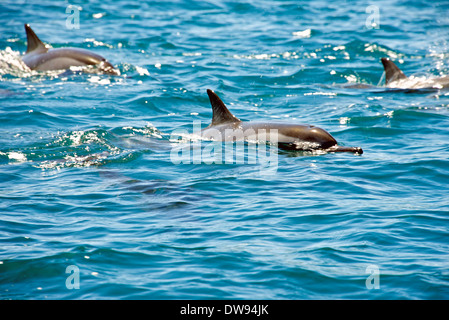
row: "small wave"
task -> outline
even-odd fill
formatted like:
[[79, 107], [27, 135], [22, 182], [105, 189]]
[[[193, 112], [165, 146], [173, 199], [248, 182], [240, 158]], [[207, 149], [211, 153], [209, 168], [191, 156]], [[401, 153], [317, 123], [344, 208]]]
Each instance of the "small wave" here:
[[15, 150], [6, 150], [0, 151], [0, 159], [3, 163], [8, 164], [27, 162], [31, 162], [34, 167], [45, 169], [59, 169], [67, 167], [84, 167], [104, 165], [110, 162], [116, 162], [131, 161], [140, 153], [155, 149], [161, 150], [168, 141], [167, 135], [161, 132], [150, 123], [143, 127], [137, 127], [127, 126], [113, 129], [108, 131], [103, 129], [93, 130], [77, 130], [59, 133], [50, 141], [42, 143], [35, 143], [23, 148]]
[[9, 161], [16, 162], [26, 162], [27, 160], [27, 156], [22, 152], [18, 151], [2, 152], [0, 150], [0, 156], [8, 157]]
[[306, 30], [294, 32], [291, 34], [296, 38], [302, 38], [302, 39], [306, 38], [310, 38], [312, 33], [312, 30], [310, 29], [306, 29]]

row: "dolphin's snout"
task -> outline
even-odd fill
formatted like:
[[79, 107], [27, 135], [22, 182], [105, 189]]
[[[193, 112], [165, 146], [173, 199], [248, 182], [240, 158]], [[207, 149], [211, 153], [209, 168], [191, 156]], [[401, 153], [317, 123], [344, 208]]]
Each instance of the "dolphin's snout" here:
[[357, 154], [363, 154], [363, 149], [360, 147], [348, 147], [336, 145], [332, 147], [327, 149], [330, 152], [349, 152]]

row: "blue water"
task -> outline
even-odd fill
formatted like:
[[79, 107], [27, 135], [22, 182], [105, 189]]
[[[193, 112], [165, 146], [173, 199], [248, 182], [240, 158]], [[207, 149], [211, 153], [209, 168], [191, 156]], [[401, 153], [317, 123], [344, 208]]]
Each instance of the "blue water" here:
[[[407, 75], [431, 77], [448, 74], [449, 5], [445, 2], [413, 1], [357, 1], [339, 2], [311, 1], [88, 1], [2, 1], [0, 5], [0, 183], [0, 299], [449, 299], [449, 91], [419, 92], [390, 91], [383, 86], [381, 57], [391, 57]], [[174, 163], [173, 152], [191, 144], [187, 138], [198, 124], [205, 128], [212, 118], [206, 88], [214, 89], [239, 119], [313, 124], [328, 130], [342, 145], [362, 147], [365, 154], [291, 152], [268, 148], [278, 162], [264, 163], [259, 156], [245, 154], [246, 162]], [[88, 49], [104, 56], [121, 71], [121, 76], [73, 72], [29, 72], [19, 61], [26, 48], [25, 23], [29, 23], [41, 39], [54, 47], [74, 46]], [[370, 84], [378, 87], [370, 89], [350, 88], [348, 84]], [[187, 132], [178, 140], [172, 136], [175, 130]], [[379, 11], [377, 17], [366, 8], [374, 4]], [[65, 11], [70, 4], [82, 11]], [[79, 12], [79, 21], [70, 18], [73, 12]], [[79, 29], [70, 29], [77, 21]]]

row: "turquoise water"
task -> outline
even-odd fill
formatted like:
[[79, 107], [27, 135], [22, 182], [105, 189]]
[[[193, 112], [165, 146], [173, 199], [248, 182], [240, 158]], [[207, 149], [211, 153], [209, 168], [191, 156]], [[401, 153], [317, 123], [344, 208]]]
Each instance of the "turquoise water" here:
[[[0, 59], [0, 299], [449, 299], [449, 145], [449, 91], [405, 92], [383, 88], [381, 57], [390, 57], [409, 75], [429, 77], [448, 74], [449, 6], [443, 2], [413, 1], [376, 1], [379, 15], [373, 15], [368, 1], [329, 2], [319, 1], [165, 1], [157, 2], [97, 1], [1, 1]], [[196, 127], [209, 125], [211, 116], [207, 87], [218, 93], [234, 114], [242, 120], [277, 121], [312, 124], [328, 130], [342, 145], [363, 147], [364, 154], [291, 152], [268, 148], [272, 161], [265, 164], [248, 143], [243, 163], [235, 161], [206, 163], [207, 157], [196, 163], [175, 163], [174, 159]], [[55, 47], [73, 46], [89, 49], [106, 57], [123, 75], [113, 76], [74, 72], [28, 72], [19, 61], [26, 48], [25, 23], [29, 23], [41, 39]], [[79, 20], [70, 20], [69, 4], [80, 7]], [[351, 88], [348, 84], [370, 84], [378, 87], [367, 89]], [[174, 135], [177, 129], [186, 132], [179, 141]], [[80, 29], [70, 28], [76, 21]]]

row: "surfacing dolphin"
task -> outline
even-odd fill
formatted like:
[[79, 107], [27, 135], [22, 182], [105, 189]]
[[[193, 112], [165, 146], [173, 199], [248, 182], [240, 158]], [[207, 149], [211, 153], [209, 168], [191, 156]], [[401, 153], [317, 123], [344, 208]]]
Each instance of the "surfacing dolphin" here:
[[27, 36], [27, 49], [26, 54], [22, 57], [22, 61], [31, 69], [40, 71], [61, 70], [65, 70], [71, 67], [84, 66], [97, 66], [100, 73], [105, 73], [115, 75], [120, 75], [119, 70], [115, 69], [105, 58], [88, 50], [80, 48], [74, 48], [70, 47], [49, 49], [45, 45], [37, 36], [28, 24], [25, 24], [25, 28]]
[[240, 120], [231, 113], [219, 97], [211, 90], [207, 89], [213, 112], [212, 121], [210, 125], [199, 133], [203, 138], [221, 141], [263, 141], [277, 143], [280, 148], [285, 149], [308, 151], [314, 151], [319, 150], [327, 152], [350, 152], [360, 154], [364, 153], [361, 147], [351, 147], [339, 146], [334, 138], [329, 133], [322, 129], [311, 125], [301, 125], [273, 122], [245, 122]]
[[420, 77], [407, 77], [397, 66], [397, 65], [387, 58], [381, 58], [382, 63], [385, 71], [385, 84], [388, 88], [407, 89], [437, 89], [449, 88], [449, 76], [445, 76], [432, 78]]

